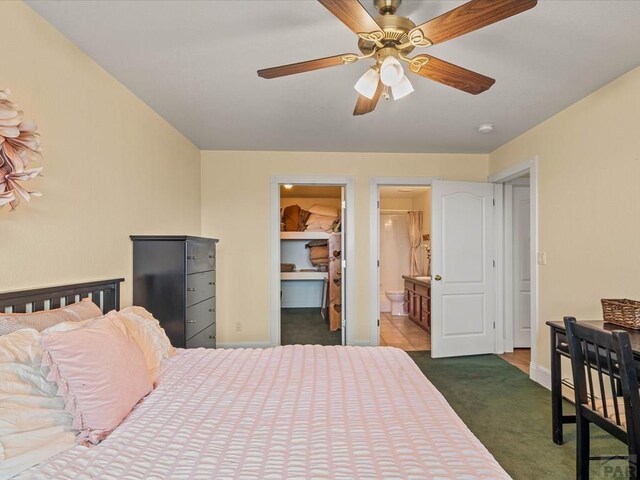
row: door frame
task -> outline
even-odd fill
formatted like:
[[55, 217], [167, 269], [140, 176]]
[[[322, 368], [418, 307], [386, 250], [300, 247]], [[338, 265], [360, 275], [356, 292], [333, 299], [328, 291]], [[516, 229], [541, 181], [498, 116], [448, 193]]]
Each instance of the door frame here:
[[355, 179], [350, 176], [329, 176], [290, 175], [286, 176], [270, 176], [270, 226], [269, 259], [270, 263], [269, 282], [270, 312], [270, 346], [279, 346], [281, 342], [281, 320], [280, 281], [280, 188], [280, 184], [340, 186], [344, 187], [345, 193], [345, 224], [343, 229], [346, 233], [346, 254], [344, 258], [346, 262], [346, 287], [344, 316], [346, 327], [343, 336], [345, 346], [355, 337], [356, 322], [354, 314], [355, 286], [355, 258], [354, 191]]
[[379, 223], [380, 219], [379, 206], [379, 187], [385, 186], [416, 187], [420, 187], [431, 186], [433, 180], [442, 180], [442, 177], [370, 177], [369, 207], [370, 221], [370, 238], [369, 272], [376, 272], [369, 279], [370, 318], [369, 325], [369, 342], [371, 346], [378, 346], [380, 337], [379, 329], [380, 323], [380, 294], [379, 290], [380, 278], [380, 269], [379, 264], [380, 252]]
[[[537, 261], [538, 239], [538, 157], [534, 156], [530, 159], [498, 172], [488, 177], [491, 183], [504, 184], [527, 173], [530, 175], [530, 257], [531, 279], [531, 303], [530, 307], [531, 323], [531, 349], [530, 378], [539, 383], [544, 384], [546, 375], [537, 365], [538, 353], [537, 343], [539, 302], [538, 267]], [[498, 319], [503, 319], [503, 335], [498, 335], [498, 351], [513, 350], [513, 316], [506, 314], [513, 305], [513, 296], [512, 292], [513, 282], [512, 268], [513, 270], [512, 248], [505, 240], [505, 233], [512, 231], [513, 226], [510, 206], [505, 204], [502, 221], [496, 223], [501, 224], [503, 247], [499, 248], [501, 268], [497, 272], [499, 277], [498, 290], [499, 299], [498, 304], [499, 310]]]

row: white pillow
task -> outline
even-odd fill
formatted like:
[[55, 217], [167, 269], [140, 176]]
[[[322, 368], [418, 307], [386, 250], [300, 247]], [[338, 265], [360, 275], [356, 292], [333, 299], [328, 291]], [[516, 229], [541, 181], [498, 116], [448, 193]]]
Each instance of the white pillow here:
[[0, 337], [0, 479], [9, 478], [23, 470], [73, 446], [75, 442], [75, 433], [72, 428], [72, 417], [65, 411], [63, 398], [57, 394], [56, 384], [47, 380], [48, 369], [42, 366], [42, 358], [44, 351], [40, 341], [42, 335], [34, 329], [23, 329]]
[[312, 214], [315, 214], [325, 216], [329, 216], [334, 218], [338, 216], [338, 209], [330, 206], [314, 204], [308, 211]]
[[124, 309], [119, 312], [121, 319], [131, 336], [143, 352], [149, 371], [151, 381], [155, 384], [159, 368], [163, 360], [169, 358], [175, 354], [175, 349], [166, 335], [164, 330], [150, 312], [142, 307], [132, 306]]
[[333, 217], [320, 215], [316, 214], [311, 214], [307, 220], [306, 225], [309, 226], [313, 225], [318, 226], [330, 226], [333, 224], [337, 217]]

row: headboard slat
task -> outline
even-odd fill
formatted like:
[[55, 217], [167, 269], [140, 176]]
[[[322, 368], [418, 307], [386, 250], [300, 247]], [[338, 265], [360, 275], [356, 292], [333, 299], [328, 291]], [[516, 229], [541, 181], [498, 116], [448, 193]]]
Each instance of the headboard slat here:
[[62, 299], [66, 299], [66, 305], [74, 303], [78, 300], [91, 296], [93, 302], [100, 307], [105, 313], [111, 310], [120, 308], [120, 284], [125, 279], [120, 278], [107, 280], [25, 290], [0, 293], [0, 313], [5, 312], [6, 307], [11, 307], [14, 313], [26, 313], [27, 305], [31, 304], [31, 311], [41, 311], [45, 309], [48, 300], [50, 309], [60, 308]]

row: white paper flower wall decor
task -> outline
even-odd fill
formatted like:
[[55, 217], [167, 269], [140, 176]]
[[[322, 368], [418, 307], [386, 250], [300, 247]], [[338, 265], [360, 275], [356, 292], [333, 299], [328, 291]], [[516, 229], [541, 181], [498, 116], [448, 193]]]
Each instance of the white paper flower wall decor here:
[[41, 150], [36, 125], [23, 120], [23, 112], [19, 110], [18, 105], [9, 100], [10, 90], [0, 90], [0, 207], [8, 204], [13, 211], [23, 199], [28, 204], [32, 196], [41, 196], [36, 192], [29, 191], [23, 184], [41, 174], [43, 168], [28, 168], [30, 163], [35, 159], [39, 158]]

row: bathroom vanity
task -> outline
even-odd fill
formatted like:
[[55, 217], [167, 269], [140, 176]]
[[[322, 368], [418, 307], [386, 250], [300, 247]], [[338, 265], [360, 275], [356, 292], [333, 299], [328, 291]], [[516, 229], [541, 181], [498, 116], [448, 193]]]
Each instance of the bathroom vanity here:
[[430, 277], [424, 276], [403, 276], [405, 297], [404, 298], [405, 309], [408, 314], [409, 319], [425, 330], [430, 333], [431, 326], [430, 309], [431, 304], [430, 287], [431, 281]]

